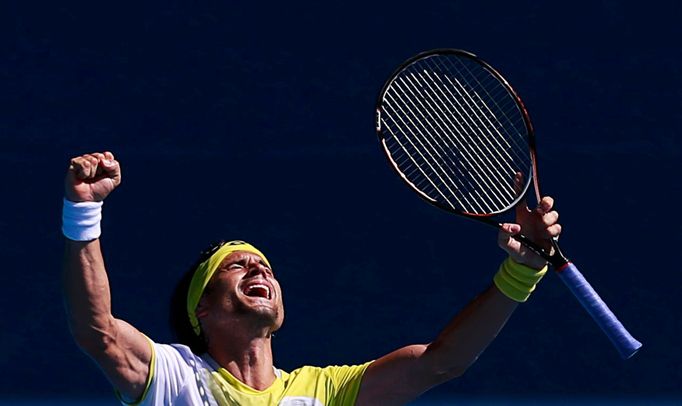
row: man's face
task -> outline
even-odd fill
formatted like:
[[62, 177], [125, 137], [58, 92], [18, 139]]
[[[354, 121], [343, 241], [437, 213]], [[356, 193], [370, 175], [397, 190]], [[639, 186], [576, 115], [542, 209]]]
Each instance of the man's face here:
[[280, 328], [283, 322], [284, 313], [281, 289], [272, 271], [258, 255], [250, 252], [238, 251], [227, 256], [213, 275], [207, 286], [197, 311], [198, 316], [206, 327], [214, 325], [223, 326], [227, 328], [235, 328], [235, 323], [260, 328], [267, 328], [271, 333]]

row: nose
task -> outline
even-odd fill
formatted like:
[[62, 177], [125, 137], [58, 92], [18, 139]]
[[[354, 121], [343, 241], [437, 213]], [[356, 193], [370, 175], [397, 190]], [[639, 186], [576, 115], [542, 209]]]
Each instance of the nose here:
[[249, 277], [253, 277], [259, 275], [263, 276], [264, 278], [267, 274], [267, 266], [266, 268], [263, 264], [257, 263], [253, 263], [249, 268], [247, 275]]

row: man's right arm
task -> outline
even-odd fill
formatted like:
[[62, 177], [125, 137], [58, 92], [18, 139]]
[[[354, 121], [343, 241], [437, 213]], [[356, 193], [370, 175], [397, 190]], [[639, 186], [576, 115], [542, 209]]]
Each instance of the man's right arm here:
[[[109, 284], [100, 247], [99, 239], [84, 241], [76, 241], [66, 238], [63, 279], [67, 316], [72, 334], [80, 347], [99, 365], [116, 390], [118, 390], [125, 400], [133, 401], [139, 399], [143, 394], [148, 376], [152, 350], [149, 342], [143, 334], [129, 324], [112, 316]], [[102, 201], [120, 183], [121, 175], [120, 166], [110, 152], [83, 155], [72, 159], [65, 182], [65, 198], [73, 202], [93, 202]]]

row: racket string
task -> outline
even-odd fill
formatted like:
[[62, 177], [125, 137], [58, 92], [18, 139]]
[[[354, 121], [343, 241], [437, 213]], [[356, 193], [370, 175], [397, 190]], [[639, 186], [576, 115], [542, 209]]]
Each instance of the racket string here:
[[[416, 99], [423, 109], [416, 108], [425, 120], [438, 135], [441, 141], [446, 141], [441, 134], [442, 134], [447, 138], [448, 142], [443, 142], [443, 144], [447, 145], [451, 152], [457, 156], [461, 156], [469, 166], [471, 169], [475, 166], [480, 166], [480, 164], [474, 165], [473, 162], [476, 162], [475, 158], [468, 153], [469, 157], [463, 154], [457, 154], [452, 148], [452, 144], [459, 138], [450, 130], [449, 132], [443, 128], [450, 129], [453, 124], [451, 120], [448, 119], [449, 123], [445, 123], [442, 117], [436, 113], [432, 104], [426, 97], [423, 98], [429, 106], [428, 109], [421, 101], [421, 97], [418, 97], [413, 91], [413, 89], [418, 91], [418, 86], [411, 82], [409, 75], [407, 79], [412, 87], [406, 85], [406, 88], [409, 90], [413, 97], [407, 99], [412, 101], [412, 100]], [[439, 128], [436, 130], [430, 122], [435, 121]], [[463, 151], [467, 152], [467, 149], [460, 147], [456, 152]], [[424, 110], [429, 116], [430, 120], [424, 116]], [[469, 187], [475, 186], [469, 182]], [[460, 170], [460, 175], [465, 175]], [[455, 165], [459, 170], [459, 165], [455, 164]], [[482, 187], [479, 183], [477, 187]], [[436, 114], [437, 118], [432, 114]], [[396, 86], [399, 87], [397, 84], [396, 82]], [[414, 102], [412, 102], [413, 106]], [[467, 181], [468, 177], [466, 177]]]
[[[466, 65], [461, 59], [454, 59], [462, 65], [467, 71], [471, 77], [475, 79], [479, 86], [487, 95], [489, 100], [495, 105], [502, 115], [516, 132], [516, 137], [507, 137], [515, 143], [514, 152], [527, 152], [526, 133], [525, 123], [515, 99], [510, 95], [506, 88], [499, 83], [499, 81], [486, 70], [480, 72], [485, 72], [485, 80], [489, 81], [495, 85], [495, 90], [492, 95], [489, 90], [489, 86], [483, 84], [479, 79]], [[504, 105], [511, 104], [513, 108], [518, 114], [515, 115], [516, 120], [510, 119], [507, 113], [507, 109], [500, 106], [498, 94], [504, 95]], [[486, 106], [491, 115], [498, 118], [476, 92], [482, 104]], [[453, 68], [457, 69], [453, 63], [453, 58], [447, 58], [445, 59]], [[508, 126], [504, 126], [498, 119], [498, 123], [501, 128], [508, 128]], [[524, 140], [519, 145], [518, 139]], [[466, 80], [466, 76], [462, 75], [462, 79]], [[473, 89], [474, 87], [469, 83], [467, 84]], [[523, 155], [518, 158], [525, 158]]]
[[467, 61], [472, 67], [455, 57], [438, 56], [419, 60], [401, 71], [383, 93], [380, 121], [385, 134], [384, 145], [401, 175], [429, 199], [443, 203], [452, 208], [472, 213], [488, 214], [506, 210], [518, 197], [514, 179], [518, 172], [523, 172], [527, 181], [532, 162], [528, 149], [525, 122], [515, 99], [491, 73], [475, 62]]
[[[440, 194], [451, 207], [457, 207], [450, 202], [447, 197], [438, 187], [431, 178], [431, 177], [427, 175], [419, 164], [415, 161], [414, 157], [410, 154], [402, 143], [394, 136], [394, 138], [405, 152], [408, 158], [413, 162], [415, 166], [422, 174], [424, 179], [428, 181], [434, 189], [436, 191]], [[430, 196], [430, 194], [427, 194], [431, 200], [437, 200]], [[410, 182], [414, 184], [411, 178], [406, 177]], [[393, 132], [389, 127], [389, 131]]]
[[[399, 137], [394, 132], [393, 134], [396, 139], [395, 141], [399, 143], [404, 153], [412, 158], [412, 154], [410, 150], [404, 146], [404, 144], [400, 142]], [[422, 175], [428, 178], [430, 176], [424, 172], [421, 168], [420, 164], [415, 161], [417, 160], [412, 159], [413, 163], [418, 167], [416, 168], [421, 170]], [[404, 174], [409, 177], [416, 171], [413, 170], [409, 170]], [[443, 196], [443, 192], [434, 185], [439, 193]], [[443, 179], [437, 172], [436, 175], [442, 182]], [[464, 205], [459, 206], [460, 207], [469, 207]], [[388, 117], [394, 120], [392, 116]], [[455, 198], [459, 201], [461, 199]], [[400, 163], [405, 162], [404, 160]], [[451, 192], [455, 192], [453, 191], [450, 189]], [[462, 195], [463, 197], [466, 195]], [[466, 198], [463, 200], [467, 200]], [[405, 168], [402, 169], [405, 170]]]
[[[456, 113], [459, 117], [454, 124], [462, 140], [466, 140], [468, 145], [473, 147], [480, 153], [476, 155], [482, 157], [481, 173], [490, 181], [491, 185], [497, 192], [511, 196], [506, 189], [499, 189], [499, 182], [496, 182], [497, 178], [505, 179], [505, 174], [500, 172], [502, 166], [497, 158], [501, 158], [491, 151], [489, 143], [484, 142], [486, 139], [485, 135], [479, 125], [474, 121], [469, 113], [463, 105], [455, 99], [458, 106], [453, 105], [451, 99], [455, 97], [450, 91], [447, 95], [435, 82], [433, 82], [443, 99], [436, 94], [439, 99], [447, 109], [449, 114], [454, 116]], [[491, 162], [490, 157], [496, 160], [497, 166]], [[462, 112], [467, 115], [466, 119], [462, 114]], [[460, 124], [466, 123], [467, 128]], [[450, 101], [450, 104], [442, 100]], [[478, 140], [472, 137], [477, 136]], [[483, 152], [482, 148], [486, 149]]]
[[[418, 122], [420, 126], [413, 125], [422, 136], [424, 132], [418, 126], [426, 127], [422, 121], [422, 119], [431, 126], [431, 130], [426, 129], [425, 133], [429, 134], [433, 143], [429, 142], [429, 144], [434, 150], [450, 171], [457, 172], [459, 176], [454, 176], [458, 181], [453, 181], [449, 174], [441, 166], [440, 168], [451, 182], [458, 184], [457, 190], [463, 189], [468, 190], [472, 189], [472, 185], [466, 185], [461, 179], [468, 180], [468, 177], [464, 176], [458, 163], [455, 163], [452, 158], [455, 153], [452, 149], [450, 143], [444, 141], [441, 135], [442, 128], [438, 130], [433, 126], [432, 121], [423, 114], [423, 110], [418, 108], [412, 101], [416, 98], [410, 97], [396, 82], [396, 88], [402, 92], [407, 99], [412, 104], [413, 108], [410, 108], [399, 93], [396, 93], [397, 97], [404, 103]], [[465, 193], [459, 193], [462, 199], [466, 201], [468, 206], [472, 207], [472, 202], [467, 199]], [[437, 150], [432, 144], [439, 146], [444, 155], [449, 158], [446, 160]], [[414, 114], [414, 110], [418, 111], [421, 118]], [[450, 190], [458, 201], [457, 193]], [[434, 134], [438, 136], [441, 140], [436, 140]], [[447, 146], [449, 152], [444, 149], [443, 145]], [[403, 110], [401, 113], [406, 114]], [[432, 115], [430, 118], [433, 119]]]
[[[458, 169], [461, 175], [457, 177], [458, 179], [462, 178], [467, 180], [469, 184], [469, 188], [461, 182], [459, 183], [465, 187], [466, 191], [468, 192], [482, 188], [477, 177], [467, 176], [459, 170], [460, 166], [471, 168], [469, 170], [473, 169], [478, 166], [480, 172], [481, 166], [471, 154], [466, 155], [462, 154], [454, 154], [457, 156], [463, 158], [464, 162], [469, 165], [460, 165], [453, 163]], [[440, 129], [440, 131], [432, 127], [441, 140], [441, 143], [447, 145], [451, 152], [455, 152], [452, 150], [453, 138], [457, 140], [456, 136], [452, 138], [443, 128], [441, 124], [442, 118], [440, 120], [434, 119]], [[478, 184], [478, 189], [471, 184], [471, 180]], [[444, 140], [442, 134], [443, 134], [448, 138], [449, 142], [442, 142], [446, 140]], [[458, 150], [467, 152], [468, 151], [460, 146], [459, 145]], [[427, 108], [426, 110], [430, 115], [432, 119], [433, 117], [430, 112]], [[445, 129], [450, 127], [445, 123]], [[492, 208], [488, 205], [487, 209], [489, 210]], [[425, 120], [430, 123], [431, 123], [431, 120]], [[423, 112], [419, 110], [422, 115], [423, 117]], [[464, 193], [463, 196], [467, 196]], [[487, 188], [484, 188], [485, 191]], [[429, 133], [432, 131], [428, 131]], [[488, 197], [492, 200], [492, 198]], [[481, 208], [479, 205], [479, 209]]]
[[[453, 204], [443, 191], [435, 184], [431, 177], [427, 175], [421, 165], [419, 165], [413, 156], [399, 139], [396, 132], [393, 131], [388, 127], [395, 140], [409, 158], [422, 173], [425, 178], [431, 183], [433, 187], [445, 200], [452, 208], [461, 207], [461, 201], [459, 206]], [[452, 196], [457, 197], [448, 184], [435, 169], [431, 163], [423, 154], [420, 149], [416, 147], [410, 138], [406, 138], [416, 152], [427, 165], [440, 181], [441, 185], [444, 185], [450, 192]], [[438, 165], [438, 162], [434, 159], [429, 150], [425, 148], [421, 141], [417, 138], [423, 148], [431, 157], [434, 162]], [[388, 116], [392, 119], [393, 123], [397, 128], [399, 132], [404, 132], [400, 125], [390, 116]]]
[[[517, 159], [525, 160], [524, 158], [527, 148], [526, 143], [519, 144], [516, 136], [506, 136], [500, 133], [499, 129], [508, 128], [502, 124], [495, 114], [476, 91], [474, 87], [466, 79], [466, 75], [460, 76], [467, 84], [472, 91], [467, 90], [456, 78], [454, 78], [462, 92], [471, 99], [478, 108], [480, 115], [471, 109], [476, 117], [484, 116], [490, 125], [485, 128], [493, 128], [500, 137], [491, 137], [498, 142], [498, 146], [503, 147], [499, 145], [499, 141], [504, 141], [508, 149], [498, 150], [507, 153], [509, 148], [515, 154]], [[525, 136], [517, 130], [516, 124], [509, 119], [505, 111], [496, 99], [492, 96], [488, 90], [488, 86], [484, 86], [482, 82], [472, 73], [468, 71], [477, 82], [482, 90], [486, 92], [493, 103], [503, 115], [516, 131], [516, 135], [523, 138]], [[495, 93], [504, 92], [502, 96], [508, 96], [508, 93], [501, 87], [497, 81], [492, 82], [498, 86]], [[487, 114], [482, 111], [480, 106], [481, 104], [498, 124], [493, 124]], [[515, 109], [516, 105], [511, 97], [505, 97], [505, 104], [511, 103]], [[506, 141], [511, 140], [515, 145], [513, 147]], [[472, 97], [476, 96], [480, 102], [480, 105]], [[443, 76], [452, 83], [448, 75]], [[459, 90], [458, 92], [462, 98], [465, 98]], [[523, 151], [522, 155], [519, 155], [519, 151]], [[514, 159], [508, 154], [509, 159]], [[487, 79], [493, 78], [489, 75]], [[509, 167], [513, 171], [516, 169]], [[481, 122], [484, 126], [486, 124]]]
[[[436, 185], [429, 175], [423, 170], [423, 165], [417, 162], [415, 155], [419, 155], [427, 164], [441, 182], [439, 183], [444, 183], [443, 177], [439, 175], [425, 157], [417, 151], [417, 153], [412, 152], [406, 145], [401, 142], [397, 132], [392, 130], [388, 127], [393, 139], [397, 143], [404, 154], [408, 159], [401, 160], [397, 158], [398, 165], [407, 178], [412, 179], [415, 172], [419, 172], [422, 176], [428, 180], [436, 191], [453, 207], [452, 202], [446, 197], [444, 192]], [[413, 165], [411, 171], [408, 167], [406, 171], [404, 163], [410, 161]], [[471, 207], [467, 205], [462, 205], [460, 200], [460, 206], [455, 207], [468, 209]], [[412, 150], [416, 150], [416, 146], [412, 145]], [[398, 127], [398, 132], [402, 131], [402, 129]], [[492, 209], [488, 205], [488, 210]], [[392, 121], [395, 121], [391, 116]]]
[[[484, 151], [477, 147], [479, 153], [473, 155], [469, 152], [469, 148], [462, 144], [455, 141], [458, 150], [466, 152], [469, 157], [466, 161], [472, 174], [479, 174], [473, 178], [479, 186], [477, 190], [485, 190], [488, 200], [492, 201], [493, 199], [487, 191], [490, 188], [496, 189], [497, 193], [493, 195], [497, 201], [495, 206], [506, 206], [509, 201], [502, 201], [495, 195], [502, 193], [513, 199], [513, 195], [510, 191], [506, 191], [500, 188], [497, 178], [504, 177], [499, 171], [495, 172], [488, 168], [495, 167], [489, 159], [483, 160], [474, 157], [486, 157]], [[469, 129], [459, 126], [448, 117], [452, 115], [452, 109], [449, 107], [447, 113], [438, 107], [439, 113], [435, 112], [434, 107], [444, 103], [442, 97], [449, 96], [443, 91], [437, 92], [421, 74], [418, 80], [415, 75], [406, 75], [407, 80], [410, 80], [412, 87], [422, 95], [424, 100], [436, 114], [446, 128], [454, 128], [458, 134], [443, 132], [449, 140], [447, 144], [452, 145], [454, 140], [466, 139], [465, 134], [475, 130], [470, 124]], [[479, 145], [477, 141], [469, 137], [466, 144], [475, 145]], [[427, 87], [431, 90], [428, 92], [422, 92], [419, 88], [423, 89]], [[411, 76], [419, 83], [416, 86], [409, 76]], [[458, 121], [465, 121], [465, 117], [461, 116]], [[433, 93], [438, 100], [434, 100], [430, 93]], [[488, 153], [491, 153], [490, 149], [483, 144], [486, 148]], [[394, 87], [399, 87], [397, 79]], [[492, 208], [488, 205], [488, 212]], [[465, 154], [460, 156], [466, 158]], [[391, 92], [387, 92], [387, 97], [390, 93]]]

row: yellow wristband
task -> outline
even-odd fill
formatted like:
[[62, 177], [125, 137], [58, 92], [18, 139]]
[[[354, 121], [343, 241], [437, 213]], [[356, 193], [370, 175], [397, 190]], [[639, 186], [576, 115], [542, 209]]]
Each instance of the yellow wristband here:
[[546, 266], [539, 270], [534, 269], [514, 261], [509, 256], [501, 265], [493, 280], [498, 289], [506, 296], [515, 301], [520, 302], [525, 302], [534, 290], [536, 285], [542, 278], [546, 274], [548, 267]]

